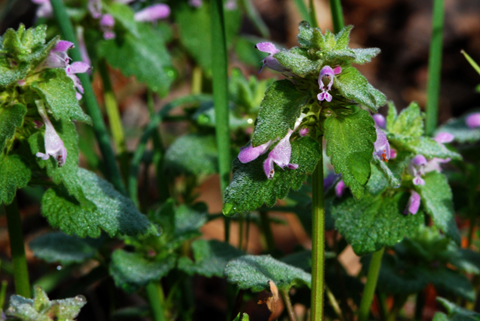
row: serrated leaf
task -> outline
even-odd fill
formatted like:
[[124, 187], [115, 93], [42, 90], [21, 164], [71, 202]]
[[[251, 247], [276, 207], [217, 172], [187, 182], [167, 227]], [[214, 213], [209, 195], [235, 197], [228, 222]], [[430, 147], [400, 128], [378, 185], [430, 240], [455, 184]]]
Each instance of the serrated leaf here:
[[119, 37], [107, 41], [103, 41], [99, 44], [98, 49], [99, 55], [105, 58], [110, 65], [121, 70], [124, 75], [129, 76], [135, 76], [137, 80], [145, 83], [148, 87], [162, 96], [166, 95], [176, 76], [171, 60], [170, 56], [165, 46], [164, 36], [150, 24], [138, 23], [136, 28], [138, 29], [138, 36], [130, 32], [126, 32], [123, 37]]
[[[459, 306], [458, 306], [451, 302], [441, 297], [437, 297], [436, 300], [443, 305], [443, 306], [447, 311], [448, 317], [442, 313], [435, 314], [434, 321], [479, 321], [480, 319], [480, 314], [475, 311], [468, 310]], [[441, 317], [436, 315], [444, 315]]]
[[370, 176], [370, 161], [372, 158], [376, 136], [373, 118], [364, 110], [360, 110], [355, 113], [350, 115], [336, 117], [332, 116], [326, 119], [325, 124], [325, 138], [327, 142], [326, 149], [327, 156], [331, 156], [331, 162], [337, 174], [341, 173], [344, 183], [349, 186], [353, 194], [357, 199], [362, 197], [364, 188]]
[[87, 302], [84, 296], [80, 295], [72, 298], [57, 300], [49, 300], [47, 295], [40, 287], [36, 286], [35, 289], [34, 299], [28, 299], [15, 294], [10, 297], [9, 307], [6, 311], [7, 316], [16, 318], [23, 321], [43, 321], [52, 320], [65, 321], [74, 320], [78, 315], [81, 309]]
[[378, 98], [384, 96], [382, 93], [372, 87], [364, 76], [355, 68], [349, 66], [344, 68], [340, 74], [336, 76], [333, 87], [337, 89], [343, 97], [353, 100], [356, 102], [364, 105], [374, 113], [376, 113], [380, 103], [384, 100]]
[[[212, 135], [189, 134], [176, 139], [174, 142], [167, 150], [165, 154], [165, 158], [164, 167], [168, 174], [174, 175], [185, 174], [201, 176], [202, 175], [209, 175], [218, 173], [218, 149], [217, 151], [215, 136]], [[195, 158], [191, 156], [195, 154]]]
[[324, 60], [325, 64], [332, 65], [334, 66], [339, 64], [343, 62], [350, 62], [355, 59], [355, 54], [352, 50], [348, 49], [345, 49], [341, 50], [335, 50], [329, 51], [324, 53], [322, 57]]
[[74, 263], [81, 263], [90, 258], [94, 257], [98, 251], [97, 248], [90, 244], [85, 240], [74, 236], [67, 235], [61, 232], [52, 232], [37, 237], [29, 243], [29, 247], [34, 252], [35, 256], [49, 263], [60, 263], [64, 265], [68, 265]]
[[423, 213], [419, 212], [415, 215], [404, 215], [403, 213], [408, 200], [408, 193], [398, 193], [391, 197], [382, 196], [374, 197], [368, 194], [356, 202], [353, 198], [347, 197], [334, 201], [332, 209], [332, 215], [335, 221], [335, 227], [346, 239], [351, 244], [353, 249], [357, 255], [362, 255], [375, 252], [385, 246], [391, 246], [401, 241], [404, 237], [408, 237], [414, 234], [418, 228], [423, 222]]
[[354, 49], [350, 49], [354, 52], [355, 56], [355, 59], [351, 62], [353, 63], [360, 64], [364, 64], [370, 62], [372, 58], [376, 57], [381, 51], [379, 48], [356, 48]]
[[216, 240], [203, 240], [198, 240], [192, 243], [192, 248], [194, 259], [193, 263], [188, 257], [181, 257], [178, 262], [178, 269], [179, 269], [190, 275], [197, 274], [208, 277], [216, 276], [219, 277], [223, 277], [224, 270], [227, 263], [232, 260], [244, 255], [244, 252], [227, 243]]
[[444, 233], [455, 241], [459, 246], [461, 241], [460, 235], [454, 218], [454, 210], [452, 198], [452, 193], [446, 177], [442, 174], [434, 171], [429, 173], [428, 173], [423, 177], [425, 181], [425, 185], [416, 185], [415, 187], [421, 196], [421, 202], [424, 209], [432, 218], [435, 225], [441, 229]]
[[14, 83], [19, 80], [24, 79], [27, 75], [31, 65], [25, 62], [21, 62], [16, 66], [12, 65], [7, 58], [0, 55], [0, 87], [5, 87], [10, 85]]
[[131, 293], [153, 281], [159, 281], [163, 276], [167, 275], [170, 270], [174, 268], [176, 260], [175, 256], [169, 256], [161, 258], [156, 258], [146, 259], [141, 253], [135, 252], [133, 253], [122, 250], [115, 250], [112, 255], [109, 271], [115, 282], [116, 286], [121, 288], [128, 293]]
[[48, 71], [46, 78], [41, 82], [32, 85], [32, 87], [43, 99], [56, 120], [73, 120], [85, 122], [91, 124], [91, 118], [85, 114], [80, 106], [76, 97], [76, 92], [72, 80], [68, 77], [63, 69], [53, 69]]
[[446, 293], [454, 295], [470, 301], [474, 301], [475, 297], [475, 291], [472, 285], [467, 277], [459, 273], [458, 271], [454, 271], [447, 268], [440, 268], [436, 269], [430, 269], [423, 274], [422, 277], [428, 280], [436, 287]]
[[480, 141], [480, 128], [469, 128], [466, 124], [466, 119], [471, 113], [462, 116], [458, 118], [451, 119], [445, 124], [439, 127], [434, 133], [437, 134], [442, 132], [446, 132], [450, 133], [454, 135], [454, 141], [461, 143], [471, 143], [475, 142]]
[[377, 158], [374, 157], [374, 162], [377, 167], [383, 174], [387, 181], [389, 186], [395, 188], [396, 188], [400, 187], [401, 181], [399, 176], [393, 173], [387, 165], [386, 162], [381, 161]]
[[307, 47], [307, 48], [311, 47], [311, 41], [313, 34], [313, 29], [307, 21], [301, 21], [299, 25], [299, 32], [297, 35], [297, 40], [299, 44], [303, 47]]
[[0, 162], [0, 204], [10, 204], [13, 200], [16, 194], [17, 189], [23, 188], [27, 185], [31, 178], [31, 171], [29, 167], [25, 164], [19, 155], [6, 155]]
[[350, 38], [350, 33], [353, 28], [353, 26], [351, 25], [347, 25], [349, 26], [346, 26], [340, 31], [335, 35], [336, 44], [335, 45], [335, 49], [338, 50], [342, 50], [349, 47], [348, 46]]
[[371, 175], [366, 186], [365, 187], [367, 192], [373, 196], [376, 196], [381, 194], [388, 186], [389, 185], [387, 180], [384, 174], [377, 164], [372, 162], [371, 167]]
[[16, 105], [0, 108], [0, 154], [2, 154], [5, 148], [7, 140], [14, 138], [15, 132], [17, 127], [21, 127], [23, 124], [24, 117], [28, 109], [23, 105], [19, 104], [14, 104]]
[[255, 210], [264, 204], [271, 207], [276, 203], [277, 198], [280, 199], [285, 197], [290, 189], [299, 189], [306, 178], [306, 173], [312, 173], [321, 155], [321, 151], [318, 142], [309, 137], [304, 137], [291, 142], [292, 150], [291, 158], [290, 162], [299, 165], [298, 169], [294, 170], [288, 169], [283, 170], [277, 167], [273, 179], [269, 180], [264, 172], [263, 163], [267, 157], [267, 153], [259, 157], [255, 160], [244, 165], [236, 158], [233, 163], [233, 176], [230, 185], [224, 190], [224, 202], [223, 213], [228, 216], [238, 213]]
[[17, 59], [24, 62], [30, 62], [37, 51], [42, 47], [45, 42], [47, 25], [41, 25], [25, 30], [25, 26], [21, 23], [17, 31], [10, 29], [7, 30], [3, 37], [2, 52], [10, 56], [13, 56]]
[[[421, 137], [424, 133], [423, 115], [421, 113], [419, 105], [415, 102], [413, 102], [406, 108], [397, 116], [394, 113], [395, 117], [388, 118], [387, 126], [387, 130], [391, 133], [403, 136], [417, 137]], [[393, 105], [391, 108], [395, 108]]]
[[70, 235], [75, 234], [81, 237], [89, 236], [92, 237], [99, 237], [102, 230], [106, 232], [112, 237], [119, 234], [132, 236], [147, 232], [147, 229], [154, 229], [143, 214], [139, 212], [132, 201], [116, 191], [112, 185], [92, 172], [79, 168], [76, 175], [78, 186], [84, 191], [86, 199], [95, 206], [92, 208], [87, 208], [68, 195], [64, 188], [58, 187], [52, 188], [46, 191], [42, 199], [42, 213], [47, 219], [51, 226], [55, 228], [59, 228], [65, 233]]
[[301, 48], [295, 47], [288, 50], [282, 50], [276, 53], [274, 56], [284, 67], [294, 74], [303, 78], [311, 74], [319, 74], [321, 65], [322, 65], [322, 60], [312, 60], [308, 58], [308, 50]]
[[311, 275], [300, 269], [286, 264], [280, 261], [274, 259], [268, 255], [257, 256], [251, 255], [245, 255], [228, 263], [225, 269], [225, 275], [229, 283], [234, 283], [241, 289], [248, 289], [254, 292], [258, 292], [269, 289], [269, 280], [273, 281], [279, 290], [287, 291], [293, 286], [311, 286]]
[[421, 154], [430, 159], [435, 158], [440, 158], [444, 159], [449, 158], [457, 160], [461, 160], [462, 156], [458, 153], [454, 151], [450, 150], [443, 144], [437, 142], [433, 139], [428, 137], [411, 138], [393, 134], [388, 134], [387, 139], [394, 145], [399, 147], [404, 150], [408, 151], [415, 154]]
[[299, 90], [290, 80], [281, 80], [273, 83], [267, 90], [261, 104], [254, 133], [252, 139], [253, 146], [258, 146], [275, 139], [285, 137], [289, 129], [293, 129], [295, 124], [296, 120], [300, 115], [302, 107], [308, 102], [309, 98], [308, 94]]

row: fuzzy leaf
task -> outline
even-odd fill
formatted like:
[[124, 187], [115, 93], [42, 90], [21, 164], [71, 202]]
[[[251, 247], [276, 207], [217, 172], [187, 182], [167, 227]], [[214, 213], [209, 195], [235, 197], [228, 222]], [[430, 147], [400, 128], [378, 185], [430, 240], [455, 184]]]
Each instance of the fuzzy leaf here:
[[454, 217], [454, 210], [452, 198], [452, 193], [450, 187], [446, 178], [443, 174], [433, 171], [424, 176], [425, 185], [417, 185], [416, 189], [421, 196], [421, 202], [424, 209], [432, 218], [435, 225], [441, 229], [444, 233], [455, 241], [459, 246], [461, 241], [460, 236]]
[[223, 213], [228, 216], [238, 213], [255, 210], [265, 204], [271, 207], [276, 203], [277, 198], [281, 199], [285, 197], [290, 189], [299, 189], [306, 178], [306, 173], [312, 173], [321, 155], [321, 151], [318, 143], [313, 139], [309, 137], [304, 137], [291, 142], [292, 148], [291, 163], [298, 164], [299, 168], [295, 170], [287, 169], [283, 170], [277, 167], [273, 179], [269, 180], [264, 172], [263, 163], [267, 157], [267, 153], [259, 157], [255, 160], [244, 165], [236, 158], [233, 163], [233, 176], [230, 185], [224, 190], [224, 200]]
[[43, 81], [31, 86], [43, 99], [56, 120], [73, 120], [85, 122], [91, 124], [91, 118], [85, 114], [80, 106], [76, 97], [76, 92], [72, 80], [68, 77], [63, 69], [53, 69], [48, 71], [47, 76]]
[[423, 222], [423, 213], [419, 212], [415, 215], [404, 215], [403, 213], [408, 201], [408, 193], [397, 193], [393, 197], [385, 196], [374, 197], [368, 194], [361, 199], [357, 201], [349, 197], [343, 197], [342, 199], [334, 201], [332, 209], [332, 215], [335, 221], [335, 227], [346, 239], [351, 244], [353, 249], [357, 255], [362, 255], [374, 252], [385, 246], [391, 246], [399, 242], [405, 237], [413, 235], [418, 228]]
[[31, 171], [29, 167], [25, 164], [19, 155], [6, 155], [0, 162], [0, 204], [10, 204], [13, 200], [16, 194], [17, 189], [23, 188], [27, 185], [31, 178]]
[[313, 29], [307, 21], [301, 21], [299, 25], [299, 32], [297, 36], [297, 40], [299, 44], [303, 47], [305, 47], [309, 48], [311, 45], [311, 41], [313, 34]]
[[227, 243], [216, 240], [198, 240], [192, 243], [192, 248], [195, 263], [186, 257], [181, 257], [178, 262], [178, 268], [186, 273], [190, 275], [197, 274], [209, 277], [215, 276], [219, 277], [223, 277], [224, 270], [227, 263], [245, 254], [240, 250]]
[[350, 38], [350, 33], [353, 28], [353, 26], [351, 25], [347, 25], [349, 26], [346, 26], [340, 31], [335, 35], [335, 42], [336, 40], [335, 49], [338, 50], [349, 49], [348, 46]]
[[351, 62], [353, 63], [360, 64], [364, 64], [370, 62], [372, 58], [376, 57], [381, 51], [379, 48], [358, 48], [356, 49], [351, 49], [354, 53], [356, 57], [354, 58], [356, 59]]
[[0, 108], [0, 154], [2, 154], [5, 148], [7, 140], [14, 138], [15, 132], [17, 127], [21, 127], [23, 124], [24, 117], [28, 109], [23, 105], [19, 104], [15, 104], [15, 105], [7, 107]]
[[273, 56], [287, 69], [294, 74], [303, 78], [309, 75], [316, 74], [318, 78], [318, 76], [322, 64], [322, 60], [318, 60], [314, 61], [308, 58], [308, 50], [301, 48], [295, 47], [288, 50], [282, 50]]
[[15, 83], [17, 81], [25, 78], [27, 75], [30, 68], [30, 64], [25, 62], [21, 62], [16, 66], [12, 65], [7, 58], [0, 55], [0, 87], [5, 87]]
[[[175, 175], [186, 174], [199, 176], [204, 175], [209, 175], [218, 173], [218, 152], [217, 150], [215, 136], [212, 135], [189, 134], [176, 139], [174, 142], [167, 150], [165, 154], [165, 158], [164, 167], [169, 175]], [[195, 157], [190, 156], [195, 155]]]
[[99, 45], [99, 55], [105, 57], [109, 64], [116, 68], [120, 69], [125, 76], [135, 76], [137, 80], [144, 83], [152, 90], [163, 96], [167, 94], [171, 85], [176, 77], [176, 73], [172, 65], [170, 56], [166, 50], [164, 36], [155, 28], [151, 24], [138, 23], [136, 28], [138, 29], [138, 37], [130, 32], [126, 32], [124, 37], [119, 37], [106, 41], [102, 41]]
[[37, 237], [29, 243], [30, 249], [34, 252], [35, 256], [49, 263], [60, 263], [64, 265], [68, 265], [74, 263], [81, 263], [90, 258], [94, 257], [97, 252], [97, 248], [85, 240], [74, 236], [70, 236], [60, 232], [52, 232]]
[[[396, 134], [401, 136], [420, 137], [424, 134], [424, 129], [423, 116], [417, 103], [413, 102], [397, 116], [392, 109], [389, 110], [389, 116], [387, 124], [387, 130], [391, 133]], [[396, 109], [393, 105], [389, 108]]]
[[446, 132], [450, 133], [454, 135], [454, 141], [461, 143], [471, 143], [475, 142], [480, 141], [480, 127], [472, 129], [466, 125], [466, 118], [472, 113], [469, 113], [458, 118], [449, 120], [447, 123], [441, 126], [436, 130], [435, 135], [442, 132]]
[[336, 174], [341, 173], [344, 183], [349, 186], [354, 196], [358, 199], [362, 197], [365, 186], [370, 176], [370, 163], [374, 149], [374, 143], [376, 139], [376, 133], [373, 119], [366, 110], [359, 110], [353, 114], [346, 116], [330, 117], [325, 120], [325, 138], [327, 142], [326, 149], [327, 155], [331, 157], [331, 162], [334, 167]]
[[141, 253], [135, 252], [133, 253], [122, 250], [117, 250], [112, 254], [112, 258], [109, 269], [117, 287], [120, 287], [128, 293], [131, 293], [153, 281], [159, 281], [163, 276], [167, 275], [170, 270], [174, 268], [176, 260], [174, 256], [169, 256], [161, 258], [153, 258], [149, 259], [144, 257]]
[[273, 83], [267, 90], [264, 98], [261, 104], [254, 133], [252, 138], [253, 146], [258, 146], [275, 139], [282, 138], [287, 134], [289, 129], [293, 129], [295, 124], [296, 119], [300, 116], [301, 110], [308, 101], [309, 97], [307, 93], [300, 91], [290, 80], [281, 80]]
[[411, 138], [397, 135], [393, 134], [388, 134], [388, 139], [392, 144], [400, 147], [400, 148], [415, 154], [421, 154], [430, 159], [435, 158], [440, 158], [444, 159], [449, 158], [457, 160], [461, 160], [462, 156], [458, 153], [454, 151], [450, 150], [443, 144], [437, 142], [433, 139], [428, 137]]
[[241, 289], [248, 289], [254, 292], [258, 292], [269, 289], [269, 280], [273, 281], [279, 290], [283, 290], [287, 291], [293, 286], [311, 286], [311, 275], [300, 269], [286, 264], [280, 261], [274, 259], [268, 255], [257, 256], [251, 255], [245, 255], [228, 263], [225, 269], [225, 275], [229, 283], [234, 283]]
[[59, 228], [65, 233], [70, 235], [75, 234], [81, 237], [89, 236], [92, 237], [99, 237], [102, 229], [112, 237], [119, 235], [136, 235], [147, 232], [147, 229], [154, 229], [145, 216], [139, 212], [132, 201], [116, 191], [112, 185], [92, 172], [84, 169], [79, 169], [76, 175], [78, 186], [84, 191], [86, 199], [91, 202], [94, 206], [93, 208], [87, 208], [68, 195], [64, 188], [57, 187], [47, 190], [42, 199], [42, 213], [47, 219], [52, 227]]

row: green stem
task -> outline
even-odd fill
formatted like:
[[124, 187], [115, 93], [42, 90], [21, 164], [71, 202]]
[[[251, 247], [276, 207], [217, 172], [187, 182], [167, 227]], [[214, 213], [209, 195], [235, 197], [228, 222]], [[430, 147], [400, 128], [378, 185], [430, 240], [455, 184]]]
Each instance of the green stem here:
[[284, 290], [281, 290], [280, 292], [284, 302], [289, 318], [290, 321], [296, 321], [296, 317], [291, 301], [288, 291]]
[[434, 0], [433, 5], [432, 30], [428, 68], [427, 96], [426, 109], [426, 135], [431, 136], [433, 133], [437, 125], [439, 100], [441, 77], [442, 51], [444, 20], [444, 0]]
[[28, 272], [27, 263], [25, 252], [23, 236], [21, 224], [21, 219], [17, 204], [16, 196], [12, 203], [5, 206], [10, 243], [13, 266], [14, 281], [16, 292], [17, 294], [26, 298], [31, 298], [31, 291]]
[[256, 29], [258, 30], [262, 37], [267, 39], [270, 38], [270, 33], [267, 26], [266, 25], [262, 19], [260, 15], [253, 4], [251, 0], [241, 0], [241, 4], [245, 11], [248, 17], [253, 23]]
[[[319, 321], [323, 320], [324, 300], [324, 263], [325, 235], [324, 206], [323, 163], [323, 157], [321, 157], [313, 174], [312, 181], [312, 214], [313, 220], [312, 243], [312, 288], [311, 311], [311, 321]], [[320, 136], [319, 142], [320, 144], [320, 151], [322, 148], [322, 140]]]
[[194, 94], [201, 94], [202, 92], [202, 69], [198, 66], [193, 67], [192, 76], [191, 93]]
[[317, 28], [319, 27], [318, 22], [316, 16], [316, 12], [314, 2], [314, 0], [309, 0], [309, 4], [310, 10], [309, 15], [310, 13], [310, 24], [313, 26], [311, 27]]
[[159, 281], [151, 281], [146, 287], [147, 295], [153, 316], [154, 321], [166, 321], [165, 315], [163, 309], [164, 297], [162, 288]]
[[260, 211], [260, 221], [262, 229], [265, 239], [268, 251], [271, 252], [276, 249], [275, 248], [275, 244], [272, 230], [271, 229], [270, 220], [267, 211]]
[[[216, 125], [216, 136], [218, 152], [219, 169], [221, 190], [223, 197], [223, 192], [228, 185], [230, 180], [230, 167], [231, 163], [230, 154], [229, 114], [228, 103], [228, 71], [227, 50], [225, 32], [225, 25], [222, 0], [213, 0], [211, 3], [211, 25], [212, 41], [211, 48], [215, 48], [212, 52], [212, 62], [215, 62], [212, 70], [213, 90]], [[229, 218], [225, 217], [225, 241], [229, 243], [230, 226], [230, 222]]]
[[470, 64], [479, 75], [480, 73], [480, 67], [467, 53], [463, 50], [461, 50], [461, 52], [465, 57]]
[[358, 321], [367, 321], [368, 319], [371, 306], [373, 300], [377, 282], [380, 270], [382, 258], [385, 248], [383, 247], [382, 249], [374, 253], [371, 260], [368, 273], [367, 280], [364, 291], [360, 306], [359, 312], [359, 316]]
[[0, 297], [0, 310], [4, 310], [4, 307], [6, 295], [8, 283], [6, 280], [4, 280], [1, 282]]
[[[85, 72], [77, 75], [81, 82], [84, 89], [84, 93], [83, 98], [87, 112], [91, 118], [94, 131], [103, 157], [105, 162], [105, 174], [108, 179], [120, 193], [127, 194], [122, 181], [119, 169], [117, 165], [114, 153], [110, 145], [110, 140], [104, 123], [103, 118], [91, 85], [89, 77]], [[82, 59], [73, 28], [68, 16], [64, 5], [61, 0], [51, 0], [51, 4], [53, 8], [56, 19], [61, 31], [63, 38], [75, 44], [75, 48], [71, 49], [70, 54], [74, 61], [81, 61]]]
[[334, 27], [334, 32], [337, 33], [343, 29], [344, 27], [344, 23], [342, 7], [341, 2], [340, 0], [329, 0], [330, 4], [331, 13]]
[[99, 72], [102, 78], [104, 93], [104, 101], [112, 135], [116, 150], [119, 157], [121, 172], [123, 180], [126, 182], [128, 177], [129, 167], [129, 159], [122, 122], [116, 98], [111, 84], [110, 77], [105, 59], [100, 59], [98, 65]]
[[303, 20], [309, 22], [311, 25], [311, 17], [310, 17], [308, 9], [304, 2], [304, 0], [294, 0], [294, 1], [301, 16]]
[[337, 315], [340, 320], [341, 321], [345, 321], [342, 311], [339, 304], [335, 297], [331, 291], [328, 287], [329, 286], [325, 286], [327, 296], [333, 309]]

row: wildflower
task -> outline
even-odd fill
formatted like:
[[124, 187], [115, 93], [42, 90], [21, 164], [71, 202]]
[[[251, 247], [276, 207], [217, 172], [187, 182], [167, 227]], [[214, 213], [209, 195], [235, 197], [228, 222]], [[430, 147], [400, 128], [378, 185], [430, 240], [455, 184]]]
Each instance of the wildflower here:
[[341, 72], [341, 68], [342, 67], [338, 66], [333, 69], [329, 66], [327, 65], [322, 68], [318, 79], [319, 87], [322, 92], [316, 96], [319, 101], [327, 100], [325, 101], [330, 102], [332, 99], [332, 95], [327, 91], [330, 91], [333, 84], [334, 75], [338, 74]]
[[294, 131], [290, 129], [287, 134], [274, 148], [269, 154], [267, 158], [264, 163], [264, 170], [266, 175], [268, 179], [273, 179], [274, 173], [274, 163], [276, 163], [280, 168], [284, 169], [286, 166], [291, 169], [297, 169], [299, 164], [294, 164], [290, 163], [291, 153], [291, 148], [290, 137]]
[[465, 121], [467, 126], [471, 129], [474, 129], [480, 127], [480, 113], [475, 113], [468, 115]]
[[374, 144], [374, 155], [379, 159], [383, 161], [388, 161], [391, 157], [391, 152], [389, 143], [385, 133], [378, 127], [376, 125], [376, 132], [377, 138]]
[[395, 149], [391, 148], [390, 153], [390, 159], [395, 159], [397, 156], [397, 151]]
[[75, 74], [87, 72], [90, 68], [91, 67], [89, 65], [83, 62], [75, 62], [70, 65], [68, 65], [65, 69], [67, 76], [73, 80], [74, 86], [79, 92], [76, 93], [77, 100], [80, 100], [84, 91], [83, 87], [79, 79]]
[[194, 7], [198, 7], [197, 8], [202, 6], [203, 2], [202, 0], [189, 0], [189, 5]]
[[407, 204], [407, 206], [404, 211], [405, 216], [406, 215], [409, 213], [413, 215], [415, 215], [418, 211], [420, 205], [421, 199], [421, 198], [419, 194], [413, 190], [411, 190], [411, 195]]
[[66, 52], [68, 50], [74, 47], [74, 44], [71, 42], [63, 40], [60, 40], [51, 51], [41, 66], [41, 68], [63, 68], [67, 67], [70, 61], [70, 58]]
[[343, 194], [345, 190], [346, 186], [343, 180], [340, 180], [335, 187], [335, 192], [336, 196], [340, 198]]
[[434, 140], [441, 144], [448, 143], [452, 142], [454, 139], [454, 135], [450, 133], [446, 132], [439, 132], [434, 138]]
[[160, 19], [167, 18], [170, 14], [170, 9], [168, 5], [162, 4], [158, 4], [147, 7], [135, 13], [134, 17], [135, 21], [144, 22], [154, 22]]
[[253, 147], [251, 141], [247, 147], [242, 148], [238, 156], [239, 160], [243, 163], [247, 163], [257, 158], [261, 155], [265, 153], [271, 145], [272, 145], [273, 141], [267, 141], [269, 142], [263, 144], [256, 147]]
[[50, 0], [32, 0], [32, 2], [40, 6], [37, 8], [36, 15], [39, 18], [47, 18], [51, 17], [53, 13], [53, 9], [51, 5]]
[[275, 47], [274, 43], [266, 42], [256, 43], [255, 48], [263, 52], [269, 53], [269, 54], [262, 62], [263, 64], [259, 72], [261, 72], [265, 66], [271, 69], [276, 71], [283, 72], [288, 70], [275, 58], [274, 59], [273, 55], [280, 51]]
[[375, 122], [376, 126], [380, 127], [381, 128], [385, 128], [386, 126], [386, 120], [384, 116], [380, 114], [375, 114], [372, 116]]
[[224, 6], [227, 11], [231, 11], [237, 9], [237, 0], [227, 0], [227, 1]]
[[327, 191], [336, 181], [339, 175], [332, 172], [331, 172], [325, 177], [324, 182], [324, 190]]
[[102, 15], [101, 10], [102, 12], [102, 7], [101, 0], [89, 0], [88, 3], [88, 9], [91, 15], [94, 19], [99, 19]]
[[100, 20], [100, 25], [101, 29], [103, 32], [103, 36], [105, 40], [107, 40], [115, 38], [115, 33], [113, 32], [113, 28], [115, 24], [115, 21], [113, 17], [109, 14], [104, 14]]
[[414, 185], [425, 185], [425, 181], [420, 177], [425, 174], [425, 165], [427, 164], [427, 160], [426, 159], [423, 155], [419, 154], [420, 155], [417, 155], [411, 159], [408, 166], [408, 170], [409, 174], [413, 176], [413, 181]]
[[[436, 157], [428, 161], [424, 168], [425, 173], [432, 171], [434, 171], [441, 172], [442, 170], [440, 166], [440, 164], [446, 163], [450, 162], [450, 158], [445, 159], [437, 158]], [[454, 137], [455, 136], [451, 134], [446, 132], [441, 132], [434, 137], [434, 140], [441, 144], [445, 143], [449, 143], [453, 141]]]
[[304, 137], [305, 136], [308, 134], [309, 130], [309, 128], [305, 127], [299, 130], [299, 132], [300, 136]]
[[58, 166], [61, 167], [64, 165], [67, 157], [67, 151], [62, 140], [55, 130], [51, 122], [48, 117], [47, 113], [43, 104], [43, 101], [37, 100], [36, 102], [40, 116], [41, 116], [45, 125], [45, 131], [44, 135], [45, 145], [45, 154], [40, 152], [36, 153], [36, 156], [46, 160], [51, 156], [58, 162]]

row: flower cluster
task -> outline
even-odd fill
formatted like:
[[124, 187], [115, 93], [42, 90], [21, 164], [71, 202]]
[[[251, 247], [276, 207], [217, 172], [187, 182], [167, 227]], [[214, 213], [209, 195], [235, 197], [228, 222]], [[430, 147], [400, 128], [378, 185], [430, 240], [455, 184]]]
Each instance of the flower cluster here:
[[321, 69], [320, 74], [318, 80], [319, 87], [322, 92], [317, 95], [317, 99], [320, 101], [324, 100], [330, 103], [332, 99], [332, 95], [328, 92], [331, 90], [334, 80], [334, 76], [339, 73], [341, 72], [341, 68], [342, 67], [338, 66], [333, 69], [329, 66], [327, 66], [329, 65], [325, 66]]

